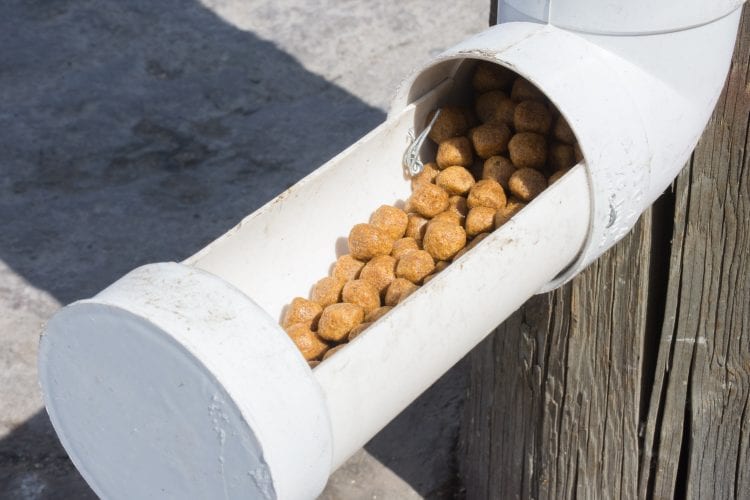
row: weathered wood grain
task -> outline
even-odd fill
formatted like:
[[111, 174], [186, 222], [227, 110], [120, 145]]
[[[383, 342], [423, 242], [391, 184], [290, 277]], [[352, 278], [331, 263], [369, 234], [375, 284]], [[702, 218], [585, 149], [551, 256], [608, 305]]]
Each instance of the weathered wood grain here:
[[643, 449], [644, 457], [639, 488], [642, 496], [669, 498], [678, 492], [693, 498], [750, 498], [750, 421], [750, 206], [750, 158], [748, 154], [750, 122], [750, 12], [746, 7], [728, 80], [714, 114], [688, 166], [677, 179], [674, 230], [667, 302], [654, 387], [650, 404]]
[[460, 465], [467, 498], [750, 498], [750, 153], [750, 9], [745, 9], [729, 79], [712, 119], [690, 163], [676, 181], [674, 189], [643, 217], [632, 233], [570, 284], [552, 293], [533, 298], [471, 354], [470, 386], [460, 444]]
[[607, 491], [617, 498], [635, 497], [638, 473], [638, 437], [641, 370], [644, 332], [648, 319], [648, 311], [651, 216], [650, 211], [642, 219], [633, 233], [574, 281], [556, 292], [533, 298], [508, 320], [472, 354], [471, 386], [462, 442], [463, 476], [468, 498], [545, 498], [598, 497], [600, 492]]

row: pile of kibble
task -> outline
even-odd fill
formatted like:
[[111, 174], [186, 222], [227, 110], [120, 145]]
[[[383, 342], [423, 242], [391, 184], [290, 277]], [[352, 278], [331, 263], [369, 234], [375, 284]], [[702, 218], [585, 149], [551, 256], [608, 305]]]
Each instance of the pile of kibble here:
[[570, 127], [546, 97], [530, 83], [509, 70], [490, 63], [479, 63], [473, 73], [474, 109], [452, 106], [442, 107], [428, 135], [437, 145], [436, 161], [425, 164], [421, 173], [412, 178], [412, 194], [403, 209], [385, 204], [373, 212], [368, 223], [354, 225], [348, 237], [349, 253], [338, 258], [329, 274], [314, 285], [309, 299], [294, 297], [283, 318], [282, 325], [312, 367], [329, 357], [454, 261], [507, 221], [580, 160], [582, 156]]

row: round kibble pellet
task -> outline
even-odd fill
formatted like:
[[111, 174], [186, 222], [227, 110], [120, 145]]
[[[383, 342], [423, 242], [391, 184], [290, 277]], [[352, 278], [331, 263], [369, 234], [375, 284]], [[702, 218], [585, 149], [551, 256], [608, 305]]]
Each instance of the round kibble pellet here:
[[510, 140], [508, 146], [511, 162], [518, 168], [534, 168], [539, 169], [543, 168], [547, 159], [547, 144], [544, 136], [531, 132], [522, 132], [514, 135]]
[[532, 200], [542, 192], [547, 186], [547, 182], [543, 174], [536, 169], [528, 168], [522, 168], [515, 172], [509, 181], [510, 190], [515, 196], [524, 201], [528, 202]]
[[509, 200], [505, 207], [498, 209], [495, 215], [494, 220], [495, 228], [498, 228], [504, 224], [508, 221], [517, 213], [527, 205], [525, 203], [514, 200]]
[[390, 311], [394, 307], [390, 306], [381, 306], [381, 307], [371, 312], [365, 316], [365, 322], [371, 323], [376, 321], [382, 317]]
[[549, 177], [548, 181], [548, 185], [550, 185], [558, 180], [567, 173], [570, 169], [563, 169], [555, 172]]
[[449, 260], [462, 248], [466, 245], [466, 234], [464, 229], [460, 226], [447, 222], [437, 221], [428, 225], [423, 242], [423, 247], [435, 260]]
[[550, 144], [548, 156], [548, 166], [554, 170], [568, 169], [576, 164], [573, 146], [558, 142]]
[[435, 180], [436, 185], [440, 186], [450, 195], [465, 195], [471, 188], [474, 184], [475, 180], [471, 173], [466, 168], [458, 166], [451, 166], [441, 171], [437, 176]]
[[396, 269], [396, 276], [399, 278], [404, 278], [416, 284], [420, 284], [423, 278], [433, 272], [435, 266], [433, 257], [426, 250], [419, 250], [411, 252], [404, 256], [398, 261]]
[[511, 99], [517, 102], [528, 100], [533, 100], [545, 102], [546, 98], [543, 93], [532, 84], [523, 78], [519, 77], [514, 81], [511, 93]]
[[509, 141], [511, 137], [511, 132], [507, 125], [500, 123], [487, 123], [474, 128], [469, 131], [469, 137], [476, 153], [481, 158], [485, 159], [490, 157], [507, 151]]
[[330, 275], [343, 281], [348, 281], [356, 278], [363, 267], [364, 267], [365, 263], [356, 259], [350, 255], [346, 254], [339, 257], [333, 267]]
[[399, 259], [405, 255], [405, 254], [415, 250], [419, 250], [419, 246], [417, 242], [414, 238], [410, 237], [404, 237], [394, 242], [393, 247], [391, 254], [394, 258]]
[[552, 124], [552, 116], [546, 105], [538, 101], [528, 100], [518, 103], [514, 112], [514, 125], [516, 132], [533, 132], [545, 135], [549, 132]]
[[485, 123], [492, 120], [497, 111], [504, 101], [509, 100], [509, 98], [505, 92], [498, 90], [483, 93], [476, 99], [475, 106], [475, 112], [480, 121]]
[[483, 164], [482, 179], [491, 179], [497, 181], [502, 186], [504, 190], [508, 191], [508, 181], [510, 177], [517, 169], [509, 159], [499, 155], [488, 158]]
[[333, 277], [326, 277], [319, 280], [313, 287], [311, 293], [311, 300], [319, 304], [324, 308], [340, 301], [341, 293], [345, 282], [339, 278]]
[[342, 301], [358, 305], [364, 310], [365, 314], [374, 310], [381, 306], [379, 290], [369, 281], [362, 279], [358, 279], [347, 282], [342, 289]]
[[404, 237], [410, 237], [414, 239], [418, 242], [421, 242], [423, 238], [427, 223], [429, 222], [428, 219], [418, 214], [408, 214], [408, 223], [406, 232]]
[[334, 347], [328, 350], [325, 354], [322, 359], [322, 361], [324, 361], [328, 359], [343, 348], [344, 346], [345, 348], [345, 344], [343, 344]]
[[371, 215], [370, 224], [382, 230], [393, 240], [403, 237], [408, 223], [408, 215], [402, 210], [392, 206], [382, 205]]
[[490, 179], [483, 179], [475, 184], [469, 193], [467, 200], [467, 204], [470, 209], [480, 206], [488, 207], [496, 209], [500, 208], [506, 204], [506, 196], [502, 187], [497, 181]]
[[378, 255], [387, 255], [391, 252], [393, 240], [386, 232], [371, 224], [356, 224], [350, 232], [348, 240], [350, 254], [356, 259], [365, 261], [369, 260]]
[[567, 144], [572, 145], [576, 142], [575, 136], [572, 130], [566, 120], [560, 115], [555, 122], [552, 133], [553, 137], [557, 140]]
[[352, 330], [348, 335], [347, 338], [348, 342], [353, 340], [358, 336], [372, 324], [371, 322], [363, 322]]
[[465, 217], [468, 212], [468, 208], [466, 198], [462, 196], [453, 196], [449, 198], [449, 206], [447, 210], [453, 212], [461, 217]]
[[295, 297], [288, 307], [282, 322], [282, 327], [286, 328], [295, 324], [302, 323], [313, 328], [317, 328], [317, 321], [322, 311], [322, 307], [319, 303], [300, 297]]
[[436, 158], [436, 162], [439, 168], [442, 169], [452, 166], [461, 166], [468, 167], [472, 165], [473, 159], [472, 145], [468, 138], [461, 136], [447, 139], [439, 143]]
[[407, 279], [401, 278], [396, 278], [390, 285], [387, 290], [385, 297], [385, 303], [389, 306], [395, 306], [402, 301], [409, 295], [419, 288], [419, 287]]
[[287, 334], [295, 344], [302, 354], [305, 360], [309, 361], [319, 357], [328, 350], [329, 345], [311, 330], [310, 326], [303, 323], [297, 323], [285, 329]]
[[322, 338], [326, 340], [338, 342], [344, 339], [349, 333], [354, 328], [362, 322], [364, 318], [364, 311], [360, 306], [344, 302], [330, 305], [325, 308], [322, 313], [319, 321], [318, 330], [318, 335]]
[[428, 184], [433, 183], [439, 171], [437, 164], [433, 162], [423, 164], [423, 170], [418, 174], [412, 178], [411, 185], [413, 191], [419, 184], [426, 183]]
[[[447, 209], [449, 204], [449, 194], [442, 188], [433, 184], [422, 184], [417, 187], [412, 194], [407, 203], [409, 210], [417, 213], [427, 218], [430, 218]], [[410, 222], [407, 216], [407, 233]], [[407, 236], [414, 236], [407, 234]]]
[[[440, 109], [440, 113], [428, 135], [432, 140], [438, 144], [450, 138], [464, 135], [468, 129], [468, 123], [466, 113], [462, 108], [446, 106]], [[428, 125], [432, 119], [436, 111], [433, 111], [428, 114], [425, 125]]]
[[515, 75], [512, 71], [504, 67], [492, 63], [482, 62], [477, 65], [472, 78], [472, 85], [477, 92], [481, 93], [493, 90], [503, 89], [507, 89], [513, 81]]
[[465, 228], [467, 236], [472, 237], [477, 235], [494, 229], [494, 218], [497, 210], [490, 207], [480, 206], [471, 209], [466, 218]]
[[465, 217], [455, 212], [448, 209], [432, 218], [431, 222], [440, 221], [449, 222], [453, 224], [460, 225], [462, 226], [464, 223]]
[[499, 103], [488, 123], [502, 123], [512, 128], [513, 125], [516, 102], [509, 98], [507, 98]]
[[389, 285], [395, 277], [396, 259], [391, 256], [379, 256], [374, 258], [365, 265], [360, 273], [360, 279], [368, 281], [375, 286], [381, 296], [382, 296]]

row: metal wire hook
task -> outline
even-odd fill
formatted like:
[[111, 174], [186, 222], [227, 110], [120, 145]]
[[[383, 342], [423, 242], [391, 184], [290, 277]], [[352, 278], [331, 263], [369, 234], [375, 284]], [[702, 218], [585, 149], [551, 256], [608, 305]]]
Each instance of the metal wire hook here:
[[403, 166], [412, 177], [417, 175], [422, 172], [424, 165], [419, 156], [419, 151], [437, 119], [441, 111], [442, 110], [438, 108], [430, 122], [426, 127], [413, 141], [406, 150], [403, 156]]

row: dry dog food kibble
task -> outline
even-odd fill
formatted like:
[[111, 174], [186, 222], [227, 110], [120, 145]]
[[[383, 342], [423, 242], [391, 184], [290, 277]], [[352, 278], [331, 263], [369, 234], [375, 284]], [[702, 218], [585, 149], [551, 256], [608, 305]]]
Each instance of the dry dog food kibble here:
[[297, 323], [286, 328], [286, 332], [301, 352], [306, 361], [312, 360], [321, 356], [330, 346], [320, 338], [316, 333], [312, 331], [311, 327], [303, 323]]
[[448, 209], [432, 218], [431, 222], [442, 221], [452, 223], [458, 225], [463, 225], [463, 221], [465, 220], [465, 217], [454, 211]]
[[419, 287], [407, 279], [401, 278], [396, 278], [389, 286], [385, 296], [385, 304], [389, 306], [395, 306], [416, 290]]
[[534, 132], [540, 134], [545, 135], [549, 132], [552, 122], [552, 117], [546, 105], [539, 101], [527, 100], [519, 103], [516, 107], [514, 113], [514, 125], [517, 132]]
[[469, 193], [467, 200], [467, 204], [469, 208], [474, 208], [480, 206], [495, 208], [500, 208], [506, 204], [506, 196], [502, 187], [497, 181], [490, 179], [483, 179], [475, 184]]
[[[460, 136], [466, 133], [469, 125], [465, 113], [461, 108], [453, 107], [442, 107], [440, 113], [428, 135], [435, 143], [440, 143], [450, 138]], [[434, 116], [435, 110], [427, 116], [428, 124]]]
[[380, 294], [383, 295], [388, 287], [395, 277], [396, 258], [389, 256], [378, 256], [369, 261], [364, 267], [360, 273], [360, 278], [373, 284]]
[[426, 225], [429, 221], [428, 219], [423, 217], [418, 214], [410, 213], [408, 216], [408, 221], [407, 230], [404, 237], [409, 237], [414, 239], [419, 242], [423, 239], [424, 233], [426, 229]]
[[[426, 218], [431, 218], [448, 208], [449, 204], [449, 194], [442, 188], [433, 184], [425, 184], [417, 187], [408, 201], [408, 206], [409, 210], [413, 211]], [[407, 216], [407, 227], [409, 221]]]
[[435, 183], [446, 191], [450, 195], [465, 195], [471, 188], [474, 184], [475, 180], [471, 173], [466, 168], [458, 166], [451, 166], [443, 170], [436, 176]]
[[485, 159], [498, 154], [506, 152], [508, 147], [508, 143], [511, 137], [511, 132], [508, 126], [503, 123], [488, 123], [474, 128], [469, 131], [469, 137], [478, 157]]
[[[354, 225], [348, 234], [348, 254], [339, 256], [331, 269], [330, 276], [322, 278], [311, 289], [310, 300], [300, 297], [293, 298], [280, 322], [311, 368], [339, 353], [346, 344], [370, 329], [385, 315], [450, 265], [468, 253], [496, 229], [501, 227], [545, 189], [582, 160], [582, 153], [570, 126], [540, 90], [508, 69], [487, 62], [478, 62], [471, 79], [475, 100], [468, 106], [443, 106], [428, 135], [437, 149], [434, 161], [425, 163], [421, 172], [411, 178], [411, 194], [403, 209], [384, 204], [370, 214], [368, 222]], [[432, 110], [426, 117], [428, 125], [437, 110]]]
[[424, 163], [423, 169], [420, 173], [413, 177], [411, 183], [412, 191], [420, 184], [429, 184], [433, 183], [435, 179], [439, 172], [439, 170], [436, 163], [432, 162]]
[[494, 220], [496, 209], [494, 208], [483, 206], [478, 206], [470, 210], [466, 218], [466, 232], [467, 236], [472, 237], [485, 232], [492, 231], [494, 228]]
[[510, 160], [502, 156], [493, 156], [484, 161], [482, 175], [482, 179], [491, 179], [497, 181], [502, 186], [504, 190], [508, 191], [508, 181], [513, 173], [516, 171], [516, 168]]
[[547, 182], [543, 174], [537, 170], [530, 168], [521, 168], [512, 175], [509, 181], [509, 186], [512, 193], [524, 202], [529, 202], [541, 193], [547, 186]]
[[292, 301], [287, 310], [281, 325], [286, 328], [296, 324], [304, 324], [308, 326], [316, 326], [319, 317], [322, 311], [322, 307], [319, 303], [299, 297], [295, 297]]
[[356, 279], [365, 263], [354, 258], [350, 255], [346, 254], [338, 258], [331, 272], [331, 276], [340, 280], [345, 281]]
[[544, 136], [533, 132], [521, 132], [514, 135], [509, 142], [508, 146], [511, 162], [518, 168], [534, 168], [539, 169], [543, 168], [547, 159], [547, 142]]
[[461, 249], [466, 245], [466, 234], [464, 228], [449, 222], [439, 221], [435, 221], [428, 224], [423, 243], [424, 248], [435, 260], [449, 260]]
[[439, 168], [442, 169], [452, 166], [461, 166], [468, 167], [472, 165], [473, 161], [473, 156], [472, 145], [467, 137], [454, 137], [440, 142], [437, 153], [436, 162]]
[[357, 224], [350, 230], [348, 241], [350, 253], [354, 258], [365, 261], [377, 256], [390, 254], [392, 249], [393, 239], [383, 230], [371, 224]]
[[320, 305], [324, 308], [329, 305], [337, 303], [340, 299], [341, 294], [345, 281], [338, 278], [332, 277], [325, 277], [318, 281], [313, 287], [311, 294], [311, 299]]
[[342, 301], [360, 306], [366, 314], [380, 307], [380, 297], [379, 290], [373, 284], [366, 280], [362, 279], [358, 279], [347, 282], [344, 286], [342, 292]]
[[416, 284], [420, 284], [424, 277], [433, 272], [435, 266], [433, 257], [427, 251], [421, 250], [416, 250], [405, 255], [398, 261], [396, 269], [396, 276], [399, 278], [404, 278]]
[[386, 205], [383, 205], [372, 214], [370, 221], [371, 224], [385, 232], [393, 241], [403, 237], [407, 227], [408, 219], [407, 213], [398, 208]]
[[404, 256], [405, 254], [415, 250], [419, 250], [419, 244], [414, 238], [410, 237], [404, 237], [394, 242], [392, 251], [391, 255], [397, 260]]
[[318, 335], [322, 338], [326, 340], [338, 342], [345, 338], [351, 330], [360, 324], [364, 318], [364, 311], [359, 305], [343, 302], [330, 305], [323, 310], [318, 325]]

